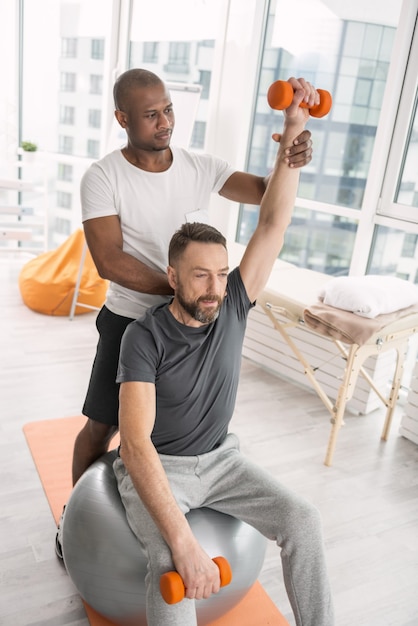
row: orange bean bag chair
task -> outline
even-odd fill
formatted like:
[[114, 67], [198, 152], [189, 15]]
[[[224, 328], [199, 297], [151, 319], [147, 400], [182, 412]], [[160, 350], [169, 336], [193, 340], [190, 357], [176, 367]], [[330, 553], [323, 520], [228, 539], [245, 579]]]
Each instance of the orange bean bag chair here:
[[[55, 316], [69, 316], [78, 276], [85, 240], [83, 231], [79, 228], [60, 246], [56, 249], [42, 254], [32, 259], [23, 266], [19, 276], [19, 287], [23, 301], [29, 308], [39, 313]], [[78, 304], [75, 309], [75, 314], [83, 314], [92, 310], [81, 305], [84, 304], [99, 308], [104, 303], [108, 286], [108, 281], [101, 278], [98, 273], [90, 253], [87, 248], [77, 299]]]

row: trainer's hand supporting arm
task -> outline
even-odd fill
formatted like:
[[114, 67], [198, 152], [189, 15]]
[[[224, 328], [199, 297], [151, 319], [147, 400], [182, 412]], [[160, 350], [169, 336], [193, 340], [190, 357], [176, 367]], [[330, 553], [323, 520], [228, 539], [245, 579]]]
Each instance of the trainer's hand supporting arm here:
[[[265, 286], [275, 261], [282, 247], [286, 230], [290, 222], [295, 202], [299, 178], [299, 169], [288, 166], [288, 151], [297, 135], [301, 133], [309, 117], [309, 111], [298, 106], [303, 99], [312, 105], [317, 100], [317, 93], [311, 85], [302, 79], [289, 79], [294, 89], [293, 102], [285, 112], [285, 122], [274, 166], [261, 202], [258, 223], [255, 231], [248, 244], [240, 265], [240, 272], [249, 297], [251, 301], [255, 301]], [[277, 136], [273, 134], [273, 139], [278, 140]]]
[[[232, 174], [227, 180], [219, 192], [220, 195], [230, 200], [241, 203], [259, 205], [265, 192], [271, 174], [264, 177], [258, 176], [247, 172], [237, 171]], [[286, 155], [288, 167], [295, 168], [300, 168], [309, 163], [312, 159], [312, 147], [311, 134], [309, 130], [304, 130], [301, 134], [294, 138], [290, 146], [287, 147]], [[282, 135], [277, 133], [273, 137], [275, 141], [283, 145]]]
[[89, 249], [100, 276], [127, 288], [140, 292], [157, 295], [170, 295], [174, 293], [168, 283], [166, 273], [151, 268], [123, 250], [123, 239], [119, 219], [116, 215], [112, 216], [91, 219], [84, 222], [84, 231]]
[[134, 382], [127, 382], [120, 385], [120, 397], [119, 422], [121, 442], [121, 457], [136, 489], [145, 506], [154, 520], [171, 551], [175, 568], [182, 578], [186, 589], [186, 597], [198, 599], [206, 598], [219, 591], [220, 585], [219, 569], [198, 543], [185, 516], [178, 506], [172, 492], [166, 475], [157, 452], [151, 440], [151, 435], [155, 420], [155, 387], [152, 383]]

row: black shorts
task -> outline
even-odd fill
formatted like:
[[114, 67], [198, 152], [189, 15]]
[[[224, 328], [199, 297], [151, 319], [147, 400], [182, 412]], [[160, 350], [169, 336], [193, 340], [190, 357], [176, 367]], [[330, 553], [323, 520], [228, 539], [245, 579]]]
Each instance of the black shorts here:
[[91, 419], [105, 424], [118, 426], [119, 394], [119, 384], [116, 383], [116, 379], [121, 341], [124, 331], [132, 319], [115, 314], [103, 306], [96, 319], [96, 326], [100, 336], [98, 341], [96, 354], [92, 368], [91, 375], [82, 413]]

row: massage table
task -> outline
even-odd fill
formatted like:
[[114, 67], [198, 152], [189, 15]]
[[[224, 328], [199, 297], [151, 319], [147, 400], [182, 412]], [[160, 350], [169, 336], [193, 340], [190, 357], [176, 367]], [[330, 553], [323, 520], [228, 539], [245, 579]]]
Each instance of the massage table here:
[[[317, 298], [322, 286], [332, 278], [327, 274], [300, 268], [277, 259], [265, 289], [257, 301], [257, 307], [266, 315], [275, 331], [279, 333], [299, 362], [304, 374], [331, 416], [331, 428], [324, 462], [327, 467], [332, 465], [338, 434], [343, 425], [347, 402], [351, 399], [360, 374], [387, 409], [381, 439], [387, 440], [402, 380], [403, 367], [410, 337], [418, 332], [418, 305], [403, 310], [369, 319], [321, 303]], [[316, 377], [316, 369], [310, 363], [301, 346], [295, 340], [290, 331], [298, 327], [333, 342], [334, 350], [345, 362], [344, 372], [339, 386], [336, 401], [332, 400]], [[389, 350], [396, 351], [396, 361], [390, 389], [387, 395], [378, 388], [363, 366], [370, 356], [377, 356]], [[245, 249], [243, 245], [234, 243], [228, 245], [230, 266], [237, 265]]]

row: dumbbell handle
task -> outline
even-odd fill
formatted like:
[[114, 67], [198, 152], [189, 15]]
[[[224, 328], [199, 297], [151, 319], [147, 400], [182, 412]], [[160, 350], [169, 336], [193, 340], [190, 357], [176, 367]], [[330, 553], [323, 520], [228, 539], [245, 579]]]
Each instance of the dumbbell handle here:
[[[166, 603], [170, 604], [174, 604], [184, 599], [185, 595], [185, 587], [181, 576], [175, 571], [171, 571], [162, 575], [160, 579], [160, 589], [162, 596]], [[232, 573], [231, 568], [228, 562], [225, 558], [220, 556], [213, 559], [219, 569], [221, 587], [228, 585], [232, 579]]]
[[[267, 99], [271, 108], [278, 110], [286, 109], [292, 102], [294, 92], [293, 88], [289, 82], [279, 80], [272, 83], [267, 94]], [[318, 105], [309, 106], [306, 102], [301, 102], [299, 106], [303, 108], [308, 108], [311, 116], [316, 117], [322, 117], [328, 114], [332, 105], [332, 98], [330, 93], [325, 90], [318, 89], [317, 91], [320, 97], [320, 101]]]

